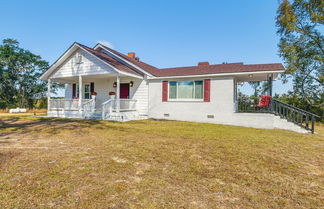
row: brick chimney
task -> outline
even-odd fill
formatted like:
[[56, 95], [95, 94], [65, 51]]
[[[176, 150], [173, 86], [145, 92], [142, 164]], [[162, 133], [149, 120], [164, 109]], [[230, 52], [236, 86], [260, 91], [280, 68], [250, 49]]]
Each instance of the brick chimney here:
[[129, 52], [128, 55], [128, 57], [136, 59], [135, 58], [136, 54], [133, 52]]
[[208, 66], [209, 64], [209, 62], [200, 62], [199, 61], [198, 66]]

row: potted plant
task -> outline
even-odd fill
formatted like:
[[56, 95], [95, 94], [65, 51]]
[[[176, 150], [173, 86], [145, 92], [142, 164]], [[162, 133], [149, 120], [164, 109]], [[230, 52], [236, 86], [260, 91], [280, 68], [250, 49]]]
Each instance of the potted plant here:
[[91, 98], [94, 99], [96, 98], [97, 92], [91, 92]]
[[112, 91], [111, 91], [108, 93], [111, 99], [115, 99], [116, 95], [116, 93]]

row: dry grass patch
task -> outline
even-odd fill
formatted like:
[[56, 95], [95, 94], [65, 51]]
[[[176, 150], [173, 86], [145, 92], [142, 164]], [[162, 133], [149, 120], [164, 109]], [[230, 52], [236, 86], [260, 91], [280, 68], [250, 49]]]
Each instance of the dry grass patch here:
[[0, 208], [240, 208], [317, 208], [324, 205], [324, 128], [320, 126], [316, 135], [302, 134], [279, 130], [266, 130], [219, 125], [169, 121], [137, 121], [122, 123], [101, 121], [58, 119], [0, 115]]

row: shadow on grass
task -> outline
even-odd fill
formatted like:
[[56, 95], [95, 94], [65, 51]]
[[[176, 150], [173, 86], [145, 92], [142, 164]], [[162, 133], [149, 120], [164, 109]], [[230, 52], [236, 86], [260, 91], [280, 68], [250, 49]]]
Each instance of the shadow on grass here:
[[48, 134], [54, 135], [66, 130], [74, 130], [79, 131], [77, 130], [88, 128], [90, 127], [95, 130], [104, 130], [108, 131], [111, 130], [115, 130], [125, 132], [130, 132], [134, 131], [130, 128], [118, 126], [123, 123], [112, 121], [108, 121], [110, 122], [97, 120], [80, 119], [58, 118], [37, 118], [7, 117], [9, 118], [0, 119], [0, 131], [3, 130], [0, 134], [0, 138], [11, 134], [18, 133], [25, 134], [23, 133], [39, 132], [44, 131]]

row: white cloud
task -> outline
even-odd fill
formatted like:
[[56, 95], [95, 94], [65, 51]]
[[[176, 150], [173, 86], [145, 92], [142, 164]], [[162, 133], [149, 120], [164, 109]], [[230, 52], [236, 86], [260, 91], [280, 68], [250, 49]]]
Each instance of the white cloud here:
[[114, 47], [112, 43], [108, 41], [102, 40], [97, 42], [99, 43], [110, 48], [114, 49]]

